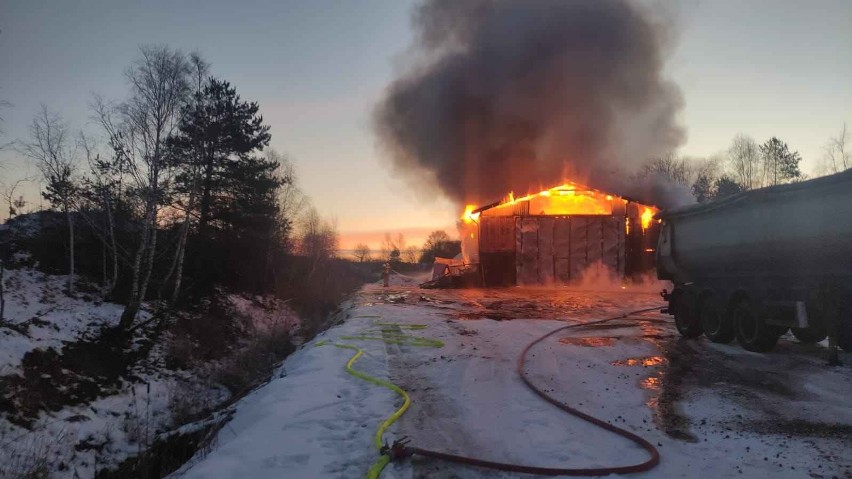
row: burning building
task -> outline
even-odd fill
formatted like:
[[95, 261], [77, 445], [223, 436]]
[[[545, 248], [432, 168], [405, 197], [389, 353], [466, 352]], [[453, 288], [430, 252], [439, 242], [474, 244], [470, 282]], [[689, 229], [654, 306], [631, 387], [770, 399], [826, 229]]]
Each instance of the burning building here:
[[634, 276], [652, 268], [658, 227], [654, 218], [658, 208], [570, 182], [516, 199], [511, 193], [501, 201], [479, 207], [469, 204], [460, 223], [463, 240], [463, 254], [466, 264], [478, 264], [482, 281], [486, 286], [567, 283], [577, 280], [590, 266], [600, 264], [622, 277]]
[[[440, 194], [459, 205], [499, 197], [509, 191], [530, 191], [557, 178], [583, 178], [595, 185], [666, 208], [680, 204], [679, 194], [692, 195], [649, 176], [645, 184], [631, 179], [639, 159], [664, 157], [681, 145], [686, 135], [677, 118], [684, 102], [679, 87], [666, 78], [664, 66], [673, 36], [661, 8], [630, 0], [573, 1], [453, 0], [422, 0], [411, 15], [415, 32], [405, 66], [388, 86], [374, 112], [375, 132], [395, 174], [407, 179], [414, 188]], [[572, 183], [568, 183], [520, 198], [510, 196], [495, 204], [468, 208], [462, 227], [464, 262], [447, 258], [436, 270], [467, 278], [475, 268], [486, 285], [572, 282], [592, 264], [602, 263], [624, 277], [652, 267], [655, 207]]]

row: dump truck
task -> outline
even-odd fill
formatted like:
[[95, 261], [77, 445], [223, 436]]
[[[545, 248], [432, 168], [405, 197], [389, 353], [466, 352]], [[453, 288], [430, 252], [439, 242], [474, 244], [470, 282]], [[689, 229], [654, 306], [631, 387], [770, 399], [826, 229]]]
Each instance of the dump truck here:
[[676, 326], [682, 337], [697, 337], [703, 334], [713, 342], [728, 343], [736, 339], [744, 349], [759, 352], [770, 351], [789, 329], [801, 343], [821, 342], [829, 335], [831, 348], [836, 344], [847, 351], [852, 350], [852, 197], [852, 170], [807, 181], [751, 190], [712, 201], [661, 212], [656, 217], [662, 223], [655, 257], [658, 278], [671, 281], [674, 286], [671, 292], [664, 290], [662, 294], [669, 306], [663, 311], [674, 316]]

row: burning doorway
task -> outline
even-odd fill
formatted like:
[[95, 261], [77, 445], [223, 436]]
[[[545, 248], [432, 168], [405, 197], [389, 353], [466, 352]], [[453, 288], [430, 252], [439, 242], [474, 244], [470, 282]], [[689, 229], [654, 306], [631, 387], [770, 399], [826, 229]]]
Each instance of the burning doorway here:
[[653, 219], [658, 209], [626, 198], [608, 194], [573, 182], [568, 183], [518, 198], [511, 194], [501, 201], [480, 207], [468, 206], [462, 220], [463, 254], [467, 264], [478, 264], [483, 283], [487, 286], [568, 283], [578, 280], [583, 272], [593, 264], [602, 264], [621, 277], [635, 276], [653, 267], [658, 225]]

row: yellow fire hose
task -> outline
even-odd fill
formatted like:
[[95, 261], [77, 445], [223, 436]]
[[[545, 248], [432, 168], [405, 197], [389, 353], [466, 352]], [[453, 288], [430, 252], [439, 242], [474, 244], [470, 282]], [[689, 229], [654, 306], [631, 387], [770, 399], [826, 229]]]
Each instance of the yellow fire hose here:
[[[578, 328], [625, 318], [631, 315], [659, 309], [655, 307], [625, 313], [605, 319], [580, 323], [559, 327], [540, 337], [527, 345], [518, 359], [518, 373], [522, 381], [534, 392], [548, 402], [562, 410], [601, 428], [627, 438], [647, 451], [650, 455], [649, 459], [641, 463], [626, 466], [581, 468], [551, 468], [495, 462], [407, 446], [408, 440], [397, 440], [390, 447], [382, 444], [383, 433], [409, 408], [411, 401], [409, 395], [399, 387], [391, 382], [373, 377], [351, 368], [355, 361], [362, 356], [363, 350], [355, 346], [347, 344], [333, 344], [337, 347], [355, 350], [356, 354], [347, 362], [345, 369], [351, 375], [394, 391], [404, 399], [403, 405], [384, 421], [379, 427], [374, 436], [374, 444], [379, 451], [380, 457], [369, 469], [366, 479], [377, 479], [386, 465], [393, 459], [408, 457], [415, 454], [458, 463], [498, 470], [545, 475], [602, 476], [614, 474], [629, 474], [648, 470], [656, 466], [660, 459], [658, 451], [650, 442], [634, 433], [618, 427], [608, 422], [580, 411], [554, 398], [532, 383], [527, 376], [524, 365], [527, 354], [532, 347], [559, 332], [572, 328]], [[368, 331], [361, 335], [342, 337], [347, 339], [364, 340], [381, 340], [387, 343], [431, 347], [442, 347], [444, 342], [427, 338], [412, 336], [401, 333], [401, 329], [424, 329], [426, 325], [407, 325], [392, 323], [384, 323], [374, 320], [374, 326], [378, 326], [381, 335], [375, 335], [376, 330]], [[317, 346], [329, 344], [328, 340], [317, 342]]]
[[[353, 364], [364, 354], [363, 349], [350, 344], [331, 344], [338, 348], [354, 350], [355, 354], [349, 359], [345, 366], [345, 370], [351, 375], [363, 380], [390, 390], [394, 392], [404, 399], [403, 404], [380, 424], [374, 435], [374, 446], [381, 453], [378, 460], [372, 464], [366, 475], [367, 479], [378, 479], [383, 469], [390, 461], [390, 456], [383, 452], [384, 446], [382, 439], [386, 430], [403, 415], [410, 406], [411, 402], [410, 397], [406, 391], [389, 381], [374, 377], [353, 368]], [[402, 329], [417, 330], [425, 329], [427, 325], [415, 324], [410, 325], [395, 323], [387, 323], [374, 321], [374, 326], [379, 326], [379, 331], [372, 330], [360, 335], [342, 336], [341, 339], [350, 340], [379, 340], [389, 344], [407, 345], [419, 347], [443, 347], [444, 343], [438, 340], [404, 334], [398, 331]], [[315, 346], [322, 346], [331, 343], [327, 341], [318, 341]]]

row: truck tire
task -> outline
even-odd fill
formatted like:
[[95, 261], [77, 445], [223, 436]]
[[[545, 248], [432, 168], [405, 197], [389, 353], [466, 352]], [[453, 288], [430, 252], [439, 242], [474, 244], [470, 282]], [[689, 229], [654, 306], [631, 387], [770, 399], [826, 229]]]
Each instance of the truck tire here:
[[695, 295], [687, 291], [682, 291], [675, 297], [675, 312], [674, 316], [676, 328], [681, 335], [686, 338], [695, 338], [702, 334], [701, 324], [696, 311], [696, 306]]
[[715, 295], [707, 295], [701, 302], [699, 309], [699, 315], [702, 328], [706, 337], [716, 343], [730, 343], [735, 337], [735, 332], [733, 322], [724, 307], [720, 302]]
[[825, 327], [814, 326], [810, 326], [806, 328], [790, 328], [792, 333], [799, 342], [806, 344], [813, 344], [824, 340], [827, 336], [827, 331]]
[[747, 299], [742, 299], [735, 306], [733, 312], [734, 323], [737, 340], [744, 349], [754, 352], [766, 352], [772, 349], [776, 344], [779, 337], [776, 329], [764, 322], [755, 312]]

